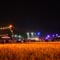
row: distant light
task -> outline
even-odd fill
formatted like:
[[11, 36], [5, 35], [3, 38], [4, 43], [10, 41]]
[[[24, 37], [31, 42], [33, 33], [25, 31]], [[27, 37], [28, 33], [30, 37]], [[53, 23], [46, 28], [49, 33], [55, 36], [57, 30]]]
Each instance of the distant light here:
[[44, 39], [48, 39], [48, 37], [47, 37]]
[[58, 36], [58, 34], [55, 35]]
[[30, 38], [29, 32], [25, 33], [27, 34], [27, 38]]
[[31, 37], [34, 37], [34, 32], [31, 32]]
[[20, 34], [18, 37], [21, 38], [22, 38]]
[[7, 38], [7, 39], [11, 37], [5, 36], [1, 37], [2, 38]]
[[29, 32], [25, 33], [28, 35], [29, 35]]
[[60, 37], [59, 35], [58, 37]]
[[55, 37], [55, 35], [52, 35], [52, 37]]
[[35, 33], [31, 32], [31, 36], [32, 35]]
[[9, 28], [12, 28], [12, 25], [9, 25]]
[[51, 35], [47, 35], [48, 39], [50, 36]]
[[37, 35], [40, 35], [40, 32], [38, 32]]
[[50, 35], [47, 35], [45, 39], [49, 39], [50, 37]]
[[17, 35], [14, 36], [17, 37]]
[[31, 40], [36, 40], [36, 41], [40, 39], [36, 37], [34, 38], [28, 38]]
[[35, 40], [39, 40], [39, 38], [35, 38]]
[[18, 41], [21, 41], [21, 39], [18, 39]]

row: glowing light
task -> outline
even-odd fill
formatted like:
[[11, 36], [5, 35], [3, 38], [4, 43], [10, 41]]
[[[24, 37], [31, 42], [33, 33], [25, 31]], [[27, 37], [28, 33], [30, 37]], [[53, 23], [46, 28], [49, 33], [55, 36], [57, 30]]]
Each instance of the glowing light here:
[[32, 35], [35, 33], [31, 32], [31, 36]]
[[47, 37], [44, 39], [48, 39], [48, 37]]
[[35, 40], [39, 40], [39, 38], [35, 38]]
[[40, 33], [40, 32], [38, 32], [37, 34], [39, 37]]
[[11, 37], [5, 36], [1, 37], [2, 38], [7, 38], [7, 39]]
[[7, 27], [2, 27], [0, 28], [1, 30], [8, 29], [13, 27], [14, 26], [10, 25]]
[[27, 32], [27, 35], [29, 35], [29, 32]]
[[31, 40], [36, 40], [36, 41], [40, 39], [36, 37], [34, 38], [28, 38]]
[[55, 35], [58, 36], [58, 34]]
[[30, 38], [29, 32], [25, 33], [27, 34], [27, 38]]
[[47, 35], [48, 39], [50, 36], [51, 35]]
[[21, 35], [17, 36], [20, 38], [21, 38]]
[[50, 35], [47, 35], [45, 39], [49, 39], [50, 37]]
[[53, 38], [55, 35], [52, 35]]
[[17, 37], [17, 35], [14, 36]]
[[34, 37], [34, 33], [32, 31], [31, 33], [31, 37]]
[[58, 37], [60, 37], [59, 35]]
[[12, 28], [12, 25], [9, 25], [9, 28]]

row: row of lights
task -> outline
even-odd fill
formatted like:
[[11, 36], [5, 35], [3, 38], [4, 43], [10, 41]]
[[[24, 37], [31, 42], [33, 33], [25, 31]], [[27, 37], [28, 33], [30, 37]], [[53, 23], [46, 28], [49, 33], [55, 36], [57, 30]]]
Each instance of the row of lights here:
[[53, 35], [55, 34], [51, 35], [53, 36], [47, 35], [45, 39], [54, 38], [55, 37], [59, 37], [59, 35], [57, 34]]
[[[35, 37], [36, 36], [40, 36], [41, 33], [39, 32], [36, 33], [32, 32], [27, 32], [26, 35], [27, 33], [27, 38], [31, 38]], [[31, 36], [32, 37], [30, 37], [30, 36]]]
[[20, 35], [13, 35], [12, 37], [18, 38], [22, 38], [22, 36]]
[[0, 30], [3, 30], [12, 28], [12, 25], [7, 26], [9, 27], [1, 27]]

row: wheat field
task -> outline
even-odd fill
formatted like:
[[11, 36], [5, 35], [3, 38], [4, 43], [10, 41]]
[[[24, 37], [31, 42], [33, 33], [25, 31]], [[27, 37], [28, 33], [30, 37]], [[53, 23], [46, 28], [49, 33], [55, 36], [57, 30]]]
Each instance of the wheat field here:
[[33, 43], [29, 42], [31, 43], [19, 43], [5, 44], [0, 44], [0, 60], [60, 60], [60, 42], [31, 42]]

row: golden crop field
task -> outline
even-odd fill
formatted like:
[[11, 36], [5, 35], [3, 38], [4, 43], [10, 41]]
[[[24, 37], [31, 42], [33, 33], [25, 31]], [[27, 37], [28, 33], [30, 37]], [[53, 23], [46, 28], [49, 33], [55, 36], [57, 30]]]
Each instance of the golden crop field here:
[[19, 43], [5, 44], [0, 44], [0, 60], [60, 60], [60, 42], [34, 42], [32, 43]]

